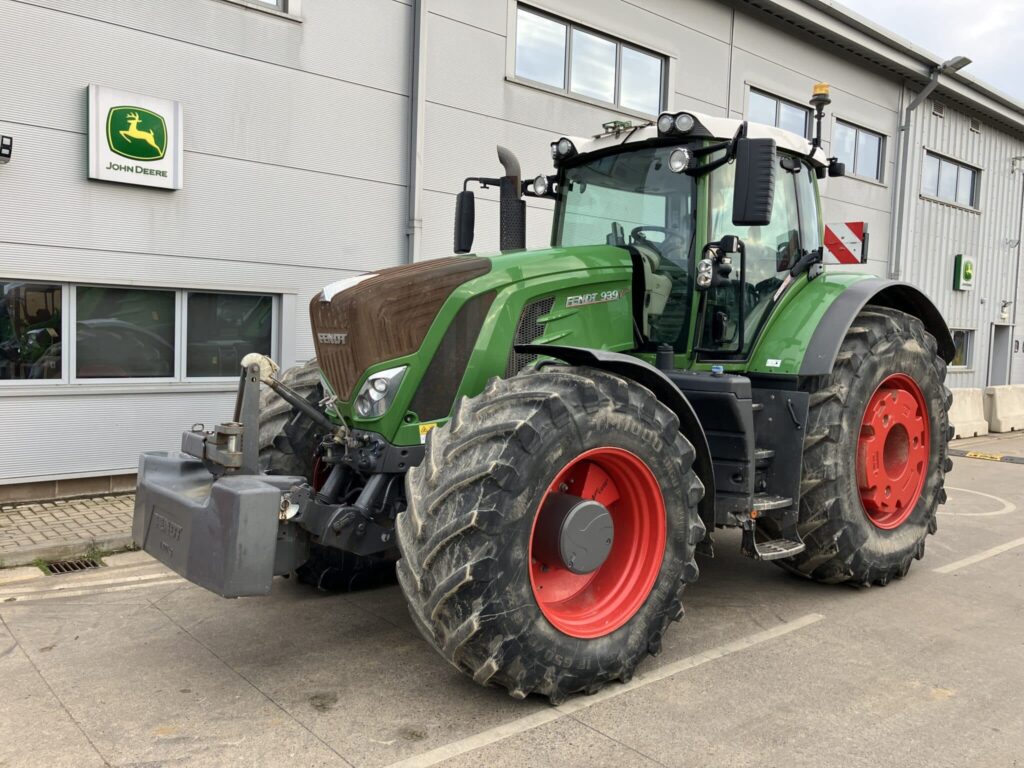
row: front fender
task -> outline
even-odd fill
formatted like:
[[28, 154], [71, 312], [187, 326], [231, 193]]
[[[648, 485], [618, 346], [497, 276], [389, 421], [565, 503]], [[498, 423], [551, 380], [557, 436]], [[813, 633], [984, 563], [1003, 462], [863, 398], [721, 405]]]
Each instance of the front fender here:
[[575, 366], [586, 366], [603, 370], [634, 381], [652, 391], [658, 399], [673, 411], [679, 418], [681, 431], [693, 445], [696, 453], [694, 467], [705, 488], [705, 494], [698, 507], [698, 511], [708, 533], [708, 541], [715, 526], [715, 483], [710, 450], [705, 433], [696, 413], [687, 398], [664, 373], [643, 360], [625, 354], [598, 349], [537, 344], [516, 346], [516, 352], [551, 357]]

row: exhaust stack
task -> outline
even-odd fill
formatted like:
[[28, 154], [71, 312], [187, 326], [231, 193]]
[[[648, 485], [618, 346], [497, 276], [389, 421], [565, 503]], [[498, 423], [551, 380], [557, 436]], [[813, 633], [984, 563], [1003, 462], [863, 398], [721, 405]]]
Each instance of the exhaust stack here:
[[510, 150], [499, 145], [497, 149], [498, 158], [505, 171], [505, 175], [500, 179], [500, 233], [499, 246], [501, 251], [526, 249], [526, 206], [522, 196], [521, 168], [518, 160]]

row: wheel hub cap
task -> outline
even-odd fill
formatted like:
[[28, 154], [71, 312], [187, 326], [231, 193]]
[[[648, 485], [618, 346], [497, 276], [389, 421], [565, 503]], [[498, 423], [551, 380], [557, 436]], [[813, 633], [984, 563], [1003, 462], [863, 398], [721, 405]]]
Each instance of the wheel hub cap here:
[[929, 463], [930, 449], [929, 423], [926, 403], [920, 388], [912, 378], [904, 374], [894, 374], [884, 379], [870, 399], [864, 413], [858, 442], [857, 475], [861, 500], [867, 516], [876, 527], [886, 530], [897, 528], [910, 516], [920, 496]]
[[610, 553], [614, 537], [614, 527], [611, 515], [606, 507], [594, 500], [583, 499], [563, 493], [549, 493], [537, 519], [537, 549], [535, 553], [543, 562], [561, 565], [573, 573], [580, 575], [592, 573], [604, 563]]
[[548, 485], [535, 517], [529, 548], [531, 588], [540, 610], [553, 626], [569, 636], [588, 639], [607, 635], [628, 622], [644, 604], [659, 574], [666, 547], [666, 513], [660, 486], [649, 467], [635, 455], [623, 449], [607, 447], [584, 452], [568, 463]]

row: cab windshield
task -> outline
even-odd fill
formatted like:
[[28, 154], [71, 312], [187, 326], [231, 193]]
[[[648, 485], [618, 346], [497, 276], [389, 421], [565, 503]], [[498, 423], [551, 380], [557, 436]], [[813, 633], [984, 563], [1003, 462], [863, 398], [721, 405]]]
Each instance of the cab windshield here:
[[555, 221], [554, 246], [604, 245], [633, 246], [643, 261], [646, 289], [643, 333], [651, 342], [672, 344], [679, 352], [687, 348], [688, 324], [693, 297], [690, 265], [693, 257], [696, 228], [696, 180], [686, 174], [674, 173], [668, 168], [668, 157], [675, 146], [634, 149], [604, 156], [566, 170]]

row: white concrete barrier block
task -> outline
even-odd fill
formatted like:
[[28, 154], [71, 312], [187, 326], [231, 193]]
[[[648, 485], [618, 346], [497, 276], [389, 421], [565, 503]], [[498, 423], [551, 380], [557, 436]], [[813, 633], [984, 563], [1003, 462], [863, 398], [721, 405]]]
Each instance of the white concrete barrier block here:
[[987, 387], [984, 391], [985, 395], [985, 412], [988, 419], [989, 431], [997, 433], [1009, 432], [1024, 429], [1024, 386], [1016, 385]]
[[983, 393], [980, 388], [951, 388], [953, 399], [949, 412], [949, 422], [954, 428], [954, 438], [966, 438], [987, 435], [989, 431], [989, 425], [985, 411]]

